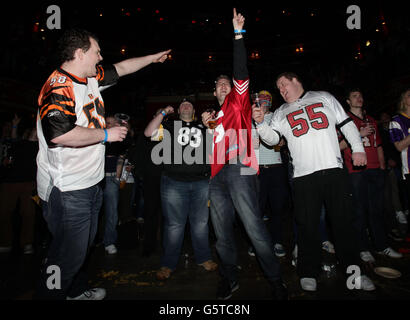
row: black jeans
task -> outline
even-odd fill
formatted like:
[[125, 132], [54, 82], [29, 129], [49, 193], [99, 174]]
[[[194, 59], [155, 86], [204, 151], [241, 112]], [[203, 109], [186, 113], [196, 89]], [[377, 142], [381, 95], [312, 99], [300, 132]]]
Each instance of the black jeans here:
[[356, 247], [357, 239], [357, 233], [354, 229], [354, 217], [351, 207], [351, 199], [348, 176], [345, 170], [338, 168], [316, 171], [311, 174], [294, 179], [295, 217], [298, 234], [297, 245], [298, 243], [298, 257], [297, 272], [300, 278], [315, 278], [319, 275], [321, 268], [321, 257], [322, 252], [321, 239], [319, 228], [321, 209], [324, 203], [326, 211], [333, 232], [336, 252], [339, 261], [344, 271], [350, 265], [359, 265], [359, 252]]
[[260, 169], [260, 173], [258, 177], [259, 183], [259, 204], [261, 211], [262, 216], [268, 205], [270, 208], [270, 220], [269, 229], [274, 244], [278, 243], [283, 244], [282, 229], [282, 222], [285, 208], [289, 202], [289, 189], [287, 175], [287, 168], [282, 164], [274, 167], [264, 168], [261, 164]]
[[359, 172], [349, 174], [353, 195], [353, 209], [355, 213], [356, 223], [355, 225], [359, 233], [359, 241], [358, 246], [360, 251], [368, 251], [370, 247], [366, 230], [368, 229], [376, 251], [381, 251], [388, 247], [387, 242], [383, 213], [384, 191], [384, 180], [385, 182], [384, 172], [380, 169], [369, 169]]

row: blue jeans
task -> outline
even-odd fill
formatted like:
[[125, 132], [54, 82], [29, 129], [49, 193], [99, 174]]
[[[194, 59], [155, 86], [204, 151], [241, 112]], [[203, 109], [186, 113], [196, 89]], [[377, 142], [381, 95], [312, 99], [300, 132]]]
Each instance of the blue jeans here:
[[349, 174], [352, 188], [353, 200], [353, 208], [356, 220], [356, 227], [359, 233], [359, 245], [360, 251], [368, 251], [369, 249], [368, 237], [366, 229], [368, 229], [376, 251], [381, 251], [388, 247], [386, 235], [386, 231], [384, 227], [383, 207], [384, 193], [384, 172], [380, 169], [369, 169], [359, 172]]
[[257, 185], [258, 181], [256, 175], [241, 175], [241, 168], [246, 167], [241, 164], [233, 164], [229, 165], [225, 165], [219, 173], [211, 179], [209, 192], [211, 203], [211, 217], [217, 240], [216, 247], [221, 263], [219, 270], [222, 276], [232, 282], [237, 280], [237, 251], [235, 241], [234, 225], [235, 219], [235, 209], [242, 221], [248, 236], [256, 252], [256, 255], [265, 274], [269, 281], [273, 282], [280, 279], [280, 265], [274, 253], [273, 243], [264, 223], [261, 216], [258, 202]]
[[164, 252], [161, 258], [161, 265], [169, 268], [175, 271], [180, 255], [183, 242], [186, 223], [189, 216], [191, 237], [196, 263], [199, 264], [211, 259], [211, 253], [209, 245], [209, 228], [208, 224], [209, 218], [209, 210], [207, 205], [208, 199], [209, 179], [191, 182], [178, 181], [163, 175], [161, 178], [161, 198], [163, 213], [164, 224], [163, 245]]
[[[80, 295], [87, 289], [87, 279], [83, 270], [80, 270], [83, 266], [87, 256], [89, 249], [92, 244], [97, 231], [98, 217], [102, 202], [103, 195], [99, 185], [95, 185], [81, 190], [61, 192], [58, 188], [54, 187], [51, 192], [49, 199], [43, 211], [44, 218], [52, 235], [52, 238], [47, 256], [47, 260], [43, 270], [41, 271], [39, 284], [35, 298], [46, 299], [65, 299], [67, 295], [73, 297]], [[61, 269], [61, 289], [47, 289], [47, 279], [51, 276], [46, 272], [47, 268], [52, 265], [57, 266]]]
[[103, 240], [104, 246], [115, 244], [117, 240], [117, 231], [116, 229], [118, 221], [118, 212], [119, 190], [119, 182], [115, 180], [115, 176], [105, 176], [105, 184], [103, 196], [104, 196], [104, 203], [105, 225], [104, 237]]

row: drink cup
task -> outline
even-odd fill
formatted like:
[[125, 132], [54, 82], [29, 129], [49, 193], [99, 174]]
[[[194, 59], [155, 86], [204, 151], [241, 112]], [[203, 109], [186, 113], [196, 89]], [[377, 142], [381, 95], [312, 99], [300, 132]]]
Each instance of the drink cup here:
[[126, 126], [126, 125], [128, 122], [130, 118], [130, 116], [126, 114], [122, 113], [116, 113], [114, 116], [114, 117], [118, 122], [121, 126]]
[[208, 109], [204, 111], [210, 113], [212, 118], [209, 120], [208, 121], [208, 125], [210, 129], [214, 129], [217, 125], [217, 121], [215, 113], [215, 110], [211, 108]]
[[255, 106], [259, 108], [262, 106], [260, 104], [259, 93], [253, 93], [251, 96], [251, 97], [253, 104], [257, 105]]

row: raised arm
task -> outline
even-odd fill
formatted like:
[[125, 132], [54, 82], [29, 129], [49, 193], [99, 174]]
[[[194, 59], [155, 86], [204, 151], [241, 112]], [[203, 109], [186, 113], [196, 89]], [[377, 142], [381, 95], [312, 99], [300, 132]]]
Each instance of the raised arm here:
[[[237, 35], [235, 32], [235, 37], [233, 45], [233, 75], [236, 80], [243, 80], [248, 78], [247, 59], [247, 55], [243, 37], [242, 33]], [[233, 25], [234, 31], [238, 31], [243, 30], [245, 19], [241, 14], [236, 12], [236, 7], [233, 10]]]
[[159, 129], [162, 122], [165, 117], [169, 114], [174, 113], [174, 110], [172, 106], [167, 106], [167, 107], [157, 114], [150, 122], [147, 126], [144, 131], [144, 135], [147, 137], [152, 137], [153, 134]]
[[158, 53], [141, 57], [138, 57], [127, 59], [115, 64], [114, 65], [119, 76], [124, 76], [135, 72], [147, 66], [152, 63], [162, 63], [166, 60], [168, 55], [171, 50], [167, 50]]

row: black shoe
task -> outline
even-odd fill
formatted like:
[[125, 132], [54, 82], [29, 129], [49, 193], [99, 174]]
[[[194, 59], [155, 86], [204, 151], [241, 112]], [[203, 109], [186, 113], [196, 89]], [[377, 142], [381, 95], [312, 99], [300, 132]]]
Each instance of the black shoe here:
[[220, 300], [227, 300], [231, 297], [233, 292], [239, 289], [239, 285], [237, 281], [235, 281], [231, 283], [228, 279], [224, 278], [222, 278], [219, 283], [218, 285], [217, 294], [217, 299]]
[[288, 300], [288, 291], [286, 286], [283, 282], [282, 280], [277, 280], [271, 284], [272, 288], [273, 299], [278, 300]]
[[403, 241], [404, 239], [403, 235], [397, 230], [396, 229], [392, 229], [388, 235], [390, 238], [396, 241]]

